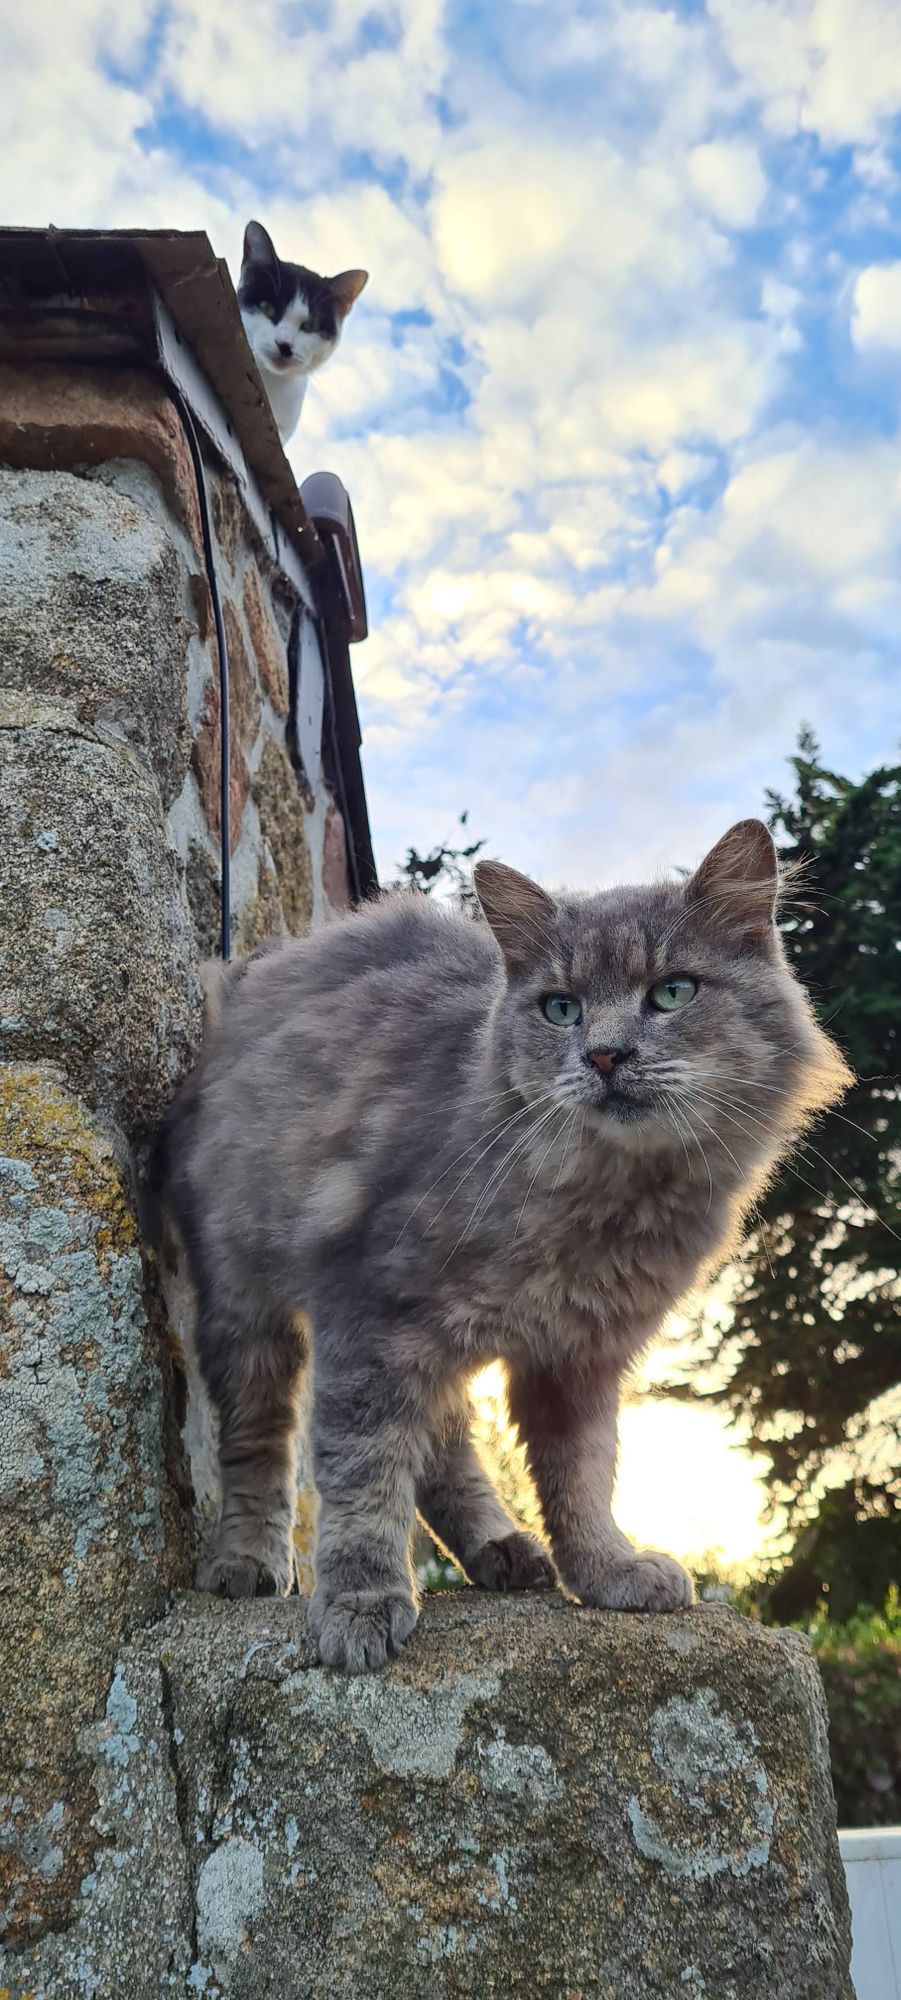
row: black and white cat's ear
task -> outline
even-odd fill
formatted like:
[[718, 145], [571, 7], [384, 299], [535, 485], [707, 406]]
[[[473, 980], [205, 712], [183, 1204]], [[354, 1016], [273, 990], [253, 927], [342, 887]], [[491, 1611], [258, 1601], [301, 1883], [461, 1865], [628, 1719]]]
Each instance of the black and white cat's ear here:
[[686, 885], [686, 903], [693, 905], [739, 936], [749, 947], [764, 948], [773, 941], [775, 909], [779, 884], [778, 858], [772, 836], [763, 821], [748, 818], [735, 824], [708, 853]]
[[555, 906], [550, 896], [529, 878], [502, 863], [486, 860], [477, 862], [474, 871], [474, 884], [481, 908], [502, 952], [508, 973], [520, 974], [531, 971], [553, 943], [553, 926], [556, 916]]
[[278, 263], [276, 251], [267, 230], [259, 222], [252, 220], [247, 225], [244, 233], [242, 273], [251, 265], [276, 267]]
[[352, 269], [339, 274], [328, 281], [338, 319], [345, 319], [368, 281], [368, 272], [364, 270]]

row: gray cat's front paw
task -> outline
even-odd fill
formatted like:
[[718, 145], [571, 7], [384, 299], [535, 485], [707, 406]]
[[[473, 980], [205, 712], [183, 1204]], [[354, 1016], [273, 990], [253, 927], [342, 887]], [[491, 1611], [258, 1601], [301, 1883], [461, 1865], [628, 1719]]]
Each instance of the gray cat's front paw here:
[[249, 1554], [215, 1556], [201, 1568], [198, 1577], [198, 1588], [231, 1600], [286, 1594], [291, 1590], [293, 1573], [287, 1564], [274, 1566]]
[[536, 1537], [524, 1531], [515, 1531], [504, 1537], [487, 1542], [464, 1566], [473, 1586], [495, 1592], [554, 1589], [557, 1583], [557, 1574], [548, 1552]]
[[694, 1588], [688, 1573], [673, 1557], [654, 1551], [642, 1551], [601, 1571], [585, 1589], [577, 1588], [577, 1594], [584, 1604], [597, 1608], [662, 1613], [688, 1608], [694, 1601]]
[[309, 1605], [309, 1624], [317, 1643], [319, 1657], [324, 1665], [352, 1673], [360, 1673], [381, 1668], [389, 1658], [398, 1655], [418, 1620], [418, 1611], [410, 1595], [401, 1591], [362, 1590], [329, 1597], [317, 1590]]

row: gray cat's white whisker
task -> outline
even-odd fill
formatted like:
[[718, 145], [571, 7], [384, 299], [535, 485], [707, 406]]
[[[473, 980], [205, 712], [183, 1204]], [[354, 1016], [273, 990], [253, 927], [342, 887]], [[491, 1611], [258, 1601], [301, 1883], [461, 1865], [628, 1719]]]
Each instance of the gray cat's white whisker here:
[[720, 1133], [695, 1109], [695, 1113], [704, 1129], [711, 1133], [727, 1154], [737, 1171], [741, 1182], [746, 1182], [748, 1177], [746, 1172]]
[[[552, 1133], [551, 1139], [547, 1147], [542, 1153], [527, 1188], [517, 1219], [512, 1239], [511, 1248], [515, 1247], [521, 1223], [532, 1192], [538, 1179], [543, 1165], [562, 1135], [562, 1127]], [[559, 1179], [559, 1167], [557, 1178], [554, 1184], [555, 1190]], [[565, 1158], [565, 1148], [562, 1156]]]
[[[698, 1068], [695, 1073], [700, 1076], [707, 1076], [727, 1085], [734, 1082], [741, 1084], [752, 1083], [756, 1092], [761, 1091], [784, 1098], [785, 1094], [784, 1086], [767, 1085], [751, 1073], [725, 1070], [718, 1066], [708, 1069]], [[872, 1143], [878, 1145], [878, 1135], [868, 1131], [855, 1121], [837, 1111], [834, 1107], [830, 1107], [829, 1116], [837, 1119]]]
[[472, 1210], [461, 1241], [467, 1237], [474, 1219], [480, 1217], [508, 1176], [506, 1170], [512, 1171], [513, 1166], [528, 1155], [533, 1144], [554, 1117], [559, 1114], [559, 1107], [553, 1102], [523, 1134], [519, 1135], [500, 1162], [477, 1198]]
[[[479, 1105], [479, 1110], [485, 1114], [497, 1109], [498, 1104], [503, 1104], [503, 1109], [496, 1124], [489, 1124], [489, 1128], [480, 1130], [470, 1144], [463, 1149], [451, 1162], [437, 1178], [433, 1180], [420, 1197], [416, 1203], [416, 1208], [412, 1208], [408, 1217], [404, 1223], [404, 1228], [406, 1228], [406, 1222], [412, 1222], [412, 1216], [414, 1216], [422, 1204], [434, 1191], [446, 1177], [446, 1174], [451, 1174], [457, 1165], [469, 1155], [488, 1138], [495, 1132], [503, 1132], [505, 1126], [515, 1115], [513, 1112], [507, 1112], [507, 1104], [510, 1098], [521, 1098], [521, 1092], [512, 1088], [509, 1090], [504, 1090], [495, 1098], [475, 1098], [474, 1102]], [[523, 1110], [530, 1110], [526, 1103], [522, 1105]], [[507, 1099], [507, 1102], [502, 1101]], [[400, 1238], [395, 1239], [400, 1241]]]
[[708, 1186], [708, 1197], [704, 1213], [706, 1217], [710, 1212], [714, 1197], [714, 1181], [709, 1161], [702, 1142], [694, 1129], [688, 1109], [683, 1101], [680, 1105], [680, 1114], [684, 1121], [693, 1142], [698, 1148], [705, 1168]]
[[515, 1124], [535, 1110], [535, 1103], [527, 1103], [493, 1129], [494, 1135], [487, 1144], [483, 1144], [488, 1135], [481, 1132], [471, 1146], [466, 1148], [431, 1185], [420, 1198], [395, 1240], [396, 1249], [407, 1227], [428, 1197], [454, 1167], [478, 1146], [482, 1145], [482, 1149], [457, 1183], [440, 1209], [429, 1220], [431, 1226], [444, 1212], [471, 1173], [500, 1141], [501, 1137]]
[[[827, 1210], [831, 1209], [834, 1214], [838, 1212], [836, 1204], [831, 1197], [800, 1173], [790, 1158], [783, 1158], [780, 1163], [781, 1170], [788, 1172], [815, 1195]], [[715, 1114], [725, 1118], [727, 1122], [732, 1124], [755, 1144], [755, 1135], [751, 1133], [746, 1125], [734, 1117], [730, 1118], [720, 1102], [716, 1100], [709, 1100], [709, 1106]], [[864, 1208], [868, 1210], [868, 1205], [858, 1195], [857, 1199]], [[875, 1210], [868, 1211], [875, 1216]]]
[[[700, 1112], [696, 1111], [696, 1115], [704, 1127], [719, 1143], [737, 1169], [741, 1182], [748, 1183], [748, 1175], [745, 1173], [735, 1155], [726, 1143], [721, 1134], [701, 1116]], [[751, 1197], [752, 1206], [756, 1205]]]
[[673, 1100], [666, 1091], [661, 1090], [661, 1096], [674, 1131], [680, 1140], [685, 1156], [689, 1177], [693, 1179], [693, 1168], [683, 1132], [678, 1121], [678, 1117]]
[[525, 1156], [534, 1140], [538, 1137], [558, 1109], [553, 1104], [524, 1134], [518, 1135], [512, 1146], [505, 1154], [475, 1201], [463, 1229], [439, 1271], [440, 1276], [466, 1242], [475, 1224], [488, 1208], [519, 1160]]
[[[799, 1137], [794, 1140], [794, 1148], [804, 1156], [811, 1154], [842, 1182], [863, 1210], [882, 1226], [897, 1242], [901, 1239], [885, 1219], [865, 1198], [827, 1156], [805, 1139]], [[763, 1131], [765, 1138], [770, 1142], [784, 1143], [784, 1135], [778, 1134], [755, 1112], [743, 1102], [722, 1098], [718, 1100], [708, 1090], [707, 1095], [712, 1104], [728, 1105], [734, 1109], [742, 1110], [751, 1123]], [[832, 1198], [807, 1180], [806, 1184], [823, 1201], [828, 1204]], [[791, 1158], [782, 1161], [783, 1168], [795, 1173], [800, 1180], [804, 1179], [793, 1166]], [[726, 1111], [722, 1110], [721, 1115], [726, 1116]]]
[[561, 1148], [561, 1156], [557, 1174], [551, 1191], [552, 1197], [556, 1192], [560, 1182], [564, 1165], [568, 1162], [569, 1144], [572, 1134], [572, 1130], [575, 1120], [578, 1115], [578, 1106], [570, 1114], [569, 1122]]
[[[515, 1118], [508, 1121], [504, 1131], [524, 1117], [534, 1115], [540, 1103], [545, 1103], [545, 1098], [533, 1103], [527, 1104]], [[513, 1147], [514, 1154], [521, 1148], [526, 1150], [535, 1128], [529, 1125], [523, 1134], [517, 1134]], [[453, 1198], [464, 1184], [473, 1169], [469, 1169], [457, 1184], [448, 1200], [430, 1221], [434, 1223], [443, 1214]], [[485, 1148], [477, 1157], [474, 1166], [478, 1166], [487, 1155], [499, 1142], [502, 1134], [498, 1134], [490, 1146]], [[553, 1112], [556, 1107], [552, 1102], [550, 1107], [543, 1115], [538, 1129]], [[503, 1155], [497, 1172], [512, 1155], [508, 1152]], [[477, 1204], [481, 1198], [481, 1194], [477, 1199]]]
[[428, 1197], [456, 1166], [488, 1138], [492, 1129], [498, 1134], [504, 1131], [513, 1120], [514, 1114], [493, 1128], [489, 1128], [489, 1132], [481, 1131], [473, 1141], [453, 1158], [449, 1164], [426, 1189], [422, 1194], [399, 1231], [393, 1246], [397, 1248], [405, 1231]]

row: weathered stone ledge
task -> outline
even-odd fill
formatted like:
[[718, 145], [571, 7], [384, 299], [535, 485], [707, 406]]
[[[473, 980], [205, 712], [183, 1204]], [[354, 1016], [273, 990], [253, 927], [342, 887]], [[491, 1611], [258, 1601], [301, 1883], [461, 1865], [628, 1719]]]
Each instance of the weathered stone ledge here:
[[119, 1655], [103, 1721], [82, 1732], [97, 1798], [95, 1858], [75, 1900], [71, 1925], [0, 1961], [0, 1990], [7, 2000], [141, 2000], [201, 1994], [212, 2000], [427, 2000], [439, 1995], [550, 1995], [578, 2000], [850, 2000], [848, 1915], [828, 1773], [823, 1699], [812, 1653], [797, 1635], [758, 1629], [719, 1606], [665, 1619], [581, 1612], [559, 1598], [488, 1600], [469, 1591], [430, 1601], [404, 1657], [379, 1678], [349, 1681], [317, 1666], [300, 1600], [229, 1606], [190, 1595]]

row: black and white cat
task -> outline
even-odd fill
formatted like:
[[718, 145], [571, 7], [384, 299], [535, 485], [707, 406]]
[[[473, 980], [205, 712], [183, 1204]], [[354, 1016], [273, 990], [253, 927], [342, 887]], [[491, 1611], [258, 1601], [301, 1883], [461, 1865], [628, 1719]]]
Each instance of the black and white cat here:
[[368, 279], [366, 270], [349, 270], [328, 279], [304, 267], [279, 259], [266, 228], [252, 220], [245, 230], [242, 265], [237, 295], [245, 332], [263, 382], [281, 438], [286, 442], [297, 426], [310, 374], [328, 360], [338, 344], [346, 318]]

